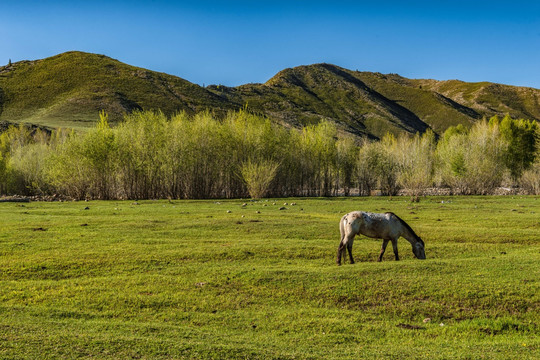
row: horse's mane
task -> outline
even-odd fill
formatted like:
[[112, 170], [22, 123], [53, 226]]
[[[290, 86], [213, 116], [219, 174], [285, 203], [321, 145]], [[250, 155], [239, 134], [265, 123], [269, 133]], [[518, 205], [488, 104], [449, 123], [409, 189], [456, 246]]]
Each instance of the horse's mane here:
[[414, 231], [406, 222], [394, 213], [391, 212], [387, 212], [387, 214], [390, 214], [396, 217], [405, 228], [412, 234], [416, 241], [420, 242], [423, 245], [421, 246], [425, 246], [425, 245], [423, 241]]

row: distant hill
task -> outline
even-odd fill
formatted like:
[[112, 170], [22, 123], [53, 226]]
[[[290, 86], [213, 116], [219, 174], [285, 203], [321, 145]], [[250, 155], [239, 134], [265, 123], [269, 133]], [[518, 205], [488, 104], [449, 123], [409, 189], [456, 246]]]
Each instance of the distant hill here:
[[104, 109], [113, 121], [119, 121], [124, 114], [136, 109], [161, 110], [168, 115], [181, 111], [193, 113], [207, 109], [218, 115], [247, 106], [250, 110], [266, 116], [286, 126], [298, 126], [317, 123], [323, 119], [336, 123], [341, 130], [360, 136], [379, 138], [386, 133], [423, 132], [430, 128], [439, 134], [452, 125], [462, 124], [469, 125], [483, 117], [509, 114], [513, 117], [540, 120], [540, 90], [485, 82], [469, 83], [456, 80], [445, 81], [408, 79], [397, 75], [352, 71], [329, 64], [317, 64], [285, 69], [263, 84], [248, 84], [235, 87], [212, 85], [205, 88], [178, 77], [131, 66], [105, 56], [80, 52], [68, 52], [41, 60], [17, 62], [0, 68], [0, 121], [22, 122], [51, 127], [85, 128], [94, 125], [99, 110]]
[[24, 122], [53, 127], [83, 128], [92, 126], [98, 118], [98, 114], [101, 109], [107, 111], [112, 120], [120, 120], [124, 114], [137, 109], [160, 109], [168, 114], [181, 110], [192, 113], [209, 108], [227, 110], [232, 109], [231, 105], [213, 93], [197, 85], [178, 77], [131, 66], [105, 56], [79, 52], [68, 52], [53, 57], [34, 61], [21, 61], [8, 66], [0, 67], [0, 120], [15, 122]]

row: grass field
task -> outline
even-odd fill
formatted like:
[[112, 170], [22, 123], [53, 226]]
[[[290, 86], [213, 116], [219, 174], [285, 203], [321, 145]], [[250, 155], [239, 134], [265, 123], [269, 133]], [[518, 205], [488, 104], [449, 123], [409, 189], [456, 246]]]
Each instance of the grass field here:
[[[507, 197], [428, 197], [413, 205], [404, 198], [281, 199], [258, 202], [230, 201], [176, 201], [28, 203], [0, 203], [0, 359], [94, 358], [99, 359], [382, 359], [534, 359], [540, 357], [540, 200], [536, 197]], [[427, 261], [414, 260], [409, 242], [399, 240], [400, 262], [395, 262], [390, 246], [382, 263], [376, 263], [381, 241], [357, 237], [353, 251], [357, 264], [337, 267], [334, 260], [339, 239], [338, 223], [341, 215], [352, 210], [393, 211], [409, 223], [426, 243]], [[298, 204], [279, 211], [284, 202], [293, 201]]]

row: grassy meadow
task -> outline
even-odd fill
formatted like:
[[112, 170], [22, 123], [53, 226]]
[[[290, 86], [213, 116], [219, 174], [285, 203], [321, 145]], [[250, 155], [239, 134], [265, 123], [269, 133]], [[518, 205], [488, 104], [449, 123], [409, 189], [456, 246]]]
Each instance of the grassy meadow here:
[[[101, 359], [405, 359], [532, 359], [540, 357], [540, 200], [536, 197], [423, 197], [418, 204], [401, 197], [292, 199], [200, 201], [112, 201], [0, 203], [0, 359], [96, 358]], [[409, 223], [426, 244], [426, 261], [414, 259], [409, 242], [399, 239], [400, 261], [395, 262], [390, 245], [381, 264], [376, 262], [382, 241], [357, 236], [353, 250], [357, 264], [336, 266], [335, 259], [339, 238], [338, 223], [341, 215], [352, 210], [380, 212], [393, 211]]]

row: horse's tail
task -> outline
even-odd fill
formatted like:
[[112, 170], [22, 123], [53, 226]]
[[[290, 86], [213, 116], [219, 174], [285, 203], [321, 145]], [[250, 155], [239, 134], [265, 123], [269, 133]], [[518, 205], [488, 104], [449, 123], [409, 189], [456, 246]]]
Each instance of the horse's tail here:
[[390, 212], [386, 213], [389, 214], [399, 220], [403, 227], [405, 227], [412, 236], [416, 241], [421, 243], [423, 247], [425, 245], [423, 241], [414, 231], [406, 222], [394, 213]]
[[347, 221], [347, 217], [348, 213], [341, 218], [339, 228], [340, 226], [340, 245], [343, 241], [345, 236], [345, 225]]
[[340, 242], [337, 251], [337, 258], [336, 263], [341, 266], [341, 260], [344, 255], [345, 249], [344, 240], [346, 231], [345, 230], [345, 225], [347, 221], [347, 214], [343, 216], [340, 220], [339, 229], [340, 227]]

